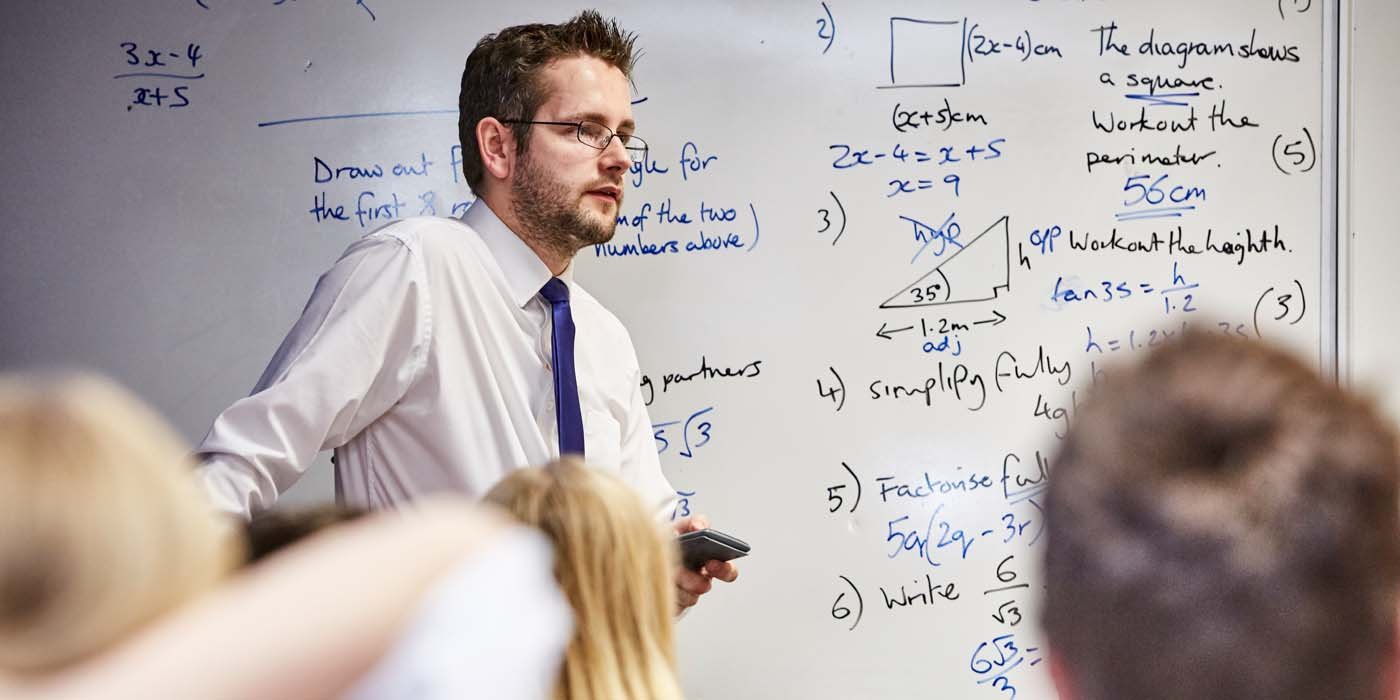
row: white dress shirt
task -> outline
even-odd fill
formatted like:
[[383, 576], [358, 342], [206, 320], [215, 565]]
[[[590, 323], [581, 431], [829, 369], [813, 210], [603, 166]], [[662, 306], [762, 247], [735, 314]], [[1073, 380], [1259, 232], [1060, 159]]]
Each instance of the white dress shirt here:
[[475, 555], [435, 586], [389, 652], [346, 695], [352, 700], [395, 698], [422, 700], [488, 698], [495, 700], [551, 700], [560, 677], [564, 653], [573, 631], [572, 610], [554, 578], [552, 549], [543, 534], [520, 526], [510, 531], [479, 555]]
[[[542, 260], [481, 201], [459, 220], [424, 216], [397, 221], [360, 239], [320, 278], [304, 311], [279, 348], [251, 395], [219, 414], [198, 450], [202, 478], [218, 509], [245, 516], [268, 507], [299, 478], [320, 450], [335, 449], [337, 496], [347, 504], [372, 508], [394, 507], [425, 494], [447, 491], [480, 497], [512, 469], [545, 463], [559, 456], [552, 368], [552, 318], [549, 305], [538, 293], [552, 275]], [[619, 320], [572, 280], [571, 267], [561, 275], [569, 287], [576, 332], [575, 358], [588, 464], [617, 472], [664, 518], [677, 496], [662, 472], [640, 385], [640, 369], [630, 337]]]

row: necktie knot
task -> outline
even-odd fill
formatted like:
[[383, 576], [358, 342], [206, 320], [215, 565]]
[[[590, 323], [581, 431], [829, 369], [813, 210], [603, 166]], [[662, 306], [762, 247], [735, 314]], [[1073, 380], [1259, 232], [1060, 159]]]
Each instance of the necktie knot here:
[[556, 277], [549, 279], [540, 291], [541, 296], [546, 300], [552, 304], [556, 304], [569, 301], [569, 289], [564, 281]]

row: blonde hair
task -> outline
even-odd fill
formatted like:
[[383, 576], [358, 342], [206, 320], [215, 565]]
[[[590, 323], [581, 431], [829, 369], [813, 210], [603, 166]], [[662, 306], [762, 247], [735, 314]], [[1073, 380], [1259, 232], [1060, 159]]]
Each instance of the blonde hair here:
[[137, 399], [109, 381], [83, 374], [40, 379], [0, 375], [0, 675], [32, 677], [54, 671], [96, 654], [216, 583], [241, 556], [230, 529], [221, 527], [195, 485], [185, 450], [168, 426]]
[[682, 697], [675, 671], [673, 620], [675, 606], [673, 577], [678, 555], [673, 541], [629, 486], [609, 474], [585, 467], [580, 460], [568, 458], [545, 466], [516, 471], [492, 489], [485, 499], [504, 507], [521, 520], [542, 530], [556, 545], [556, 576], [575, 612], [577, 630], [566, 651], [565, 661], [555, 695], [560, 700], [668, 700]]

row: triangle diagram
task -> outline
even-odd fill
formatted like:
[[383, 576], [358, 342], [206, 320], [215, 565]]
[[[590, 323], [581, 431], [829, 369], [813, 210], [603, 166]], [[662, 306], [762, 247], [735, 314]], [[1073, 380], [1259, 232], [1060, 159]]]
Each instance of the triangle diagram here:
[[906, 286], [880, 305], [881, 309], [922, 307], [994, 300], [1004, 290], [1010, 290], [1009, 233], [1009, 216], [1003, 216], [994, 223], [913, 283]]

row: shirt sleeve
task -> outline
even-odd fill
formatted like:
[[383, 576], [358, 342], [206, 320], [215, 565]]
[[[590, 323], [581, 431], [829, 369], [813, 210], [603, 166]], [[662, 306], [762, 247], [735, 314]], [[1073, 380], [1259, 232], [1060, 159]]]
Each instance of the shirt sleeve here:
[[422, 261], [400, 237], [380, 232], [360, 239], [319, 279], [303, 313], [280, 346], [250, 396], [236, 402], [217, 417], [197, 451], [201, 479], [216, 508], [248, 518], [254, 511], [266, 509], [305, 472], [318, 452], [342, 446], [401, 398], [424, 364], [430, 329], [430, 301]]
[[661, 469], [654, 433], [640, 383], [641, 373], [629, 336], [627, 343], [631, 387], [627, 412], [621, 435], [621, 477], [635, 488], [658, 519], [664, 521], [670, 520], [677, 501], [677, 493]]

